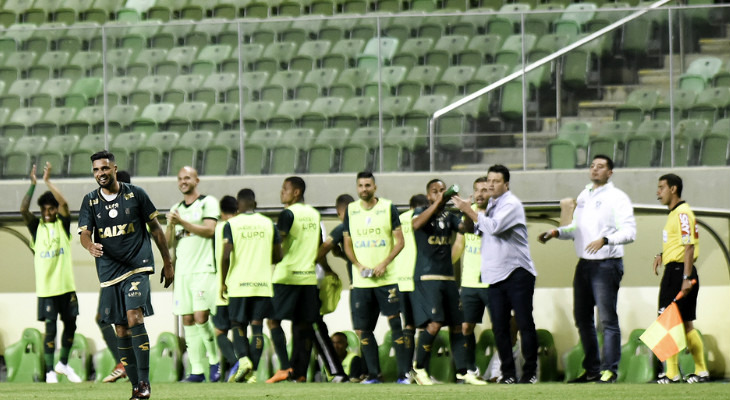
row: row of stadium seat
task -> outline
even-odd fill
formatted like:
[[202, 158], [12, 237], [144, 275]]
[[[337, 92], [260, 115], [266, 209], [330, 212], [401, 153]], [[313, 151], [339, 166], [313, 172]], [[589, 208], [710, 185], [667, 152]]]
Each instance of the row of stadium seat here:
[[674, 138], [671, 138], [671, 126], [669, 121], [659, 120], [645, 121], [638, 125], [630, 121], [615, 121], [602, 124], [596, 135], [592, 135], [592, 125], [587, 122], [572, 122], [561, 126], [556, 139], [550, 141], [547, 148], [548, 158], [548, 168], [569, 169], [584, 165], [596, 154], [605, 154], [611, 156], [617, 166], [634, 167], [667, 167], [672, 165], [672, 140], [674, 144], [674, 166], [698, 165], [707, 166], [725, 166], [730, 164], [730, 118], [725, 118], [712, 124], [705, 120], [685, 119], [677, 122]]
[[730, 86], [726, 87], [710, 87], [697, 93], [689, 89], [674, 89], [671, 105], [668, 96], [663, 96], [657, 89], [638, 89], [630, 93], [625, 103], [615, 108], [614, 115], [614, 121], [631, 121], [637, 126], [648, 117], [654, 120], [669, 120], [672, 110], [676, 119], [705, 119], [711, 124], [720, 119], [730, 116]]

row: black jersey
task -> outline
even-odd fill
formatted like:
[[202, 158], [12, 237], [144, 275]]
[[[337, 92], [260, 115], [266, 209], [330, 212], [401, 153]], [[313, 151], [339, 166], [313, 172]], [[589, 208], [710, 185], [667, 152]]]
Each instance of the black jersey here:
[[111, 286], [136, 273], [145, 273], [150, 274], [154, 272], [154, 260], [150, 237], [145, 225], [157, 216], [158, 212], [146, 193], [142, 188], [133, 185], [119, 182], [120, 189], [115, 199], [108, 201], [104, 199], [100, 192], [100, 188], [88, 193], [84, 198], [80, 209], [78, 225], [79, 233], [88, 230], [92, 232], [95, 242], [103, 245], [103, 256], [96, 258], [97, 273], [102, 287]]
[[[437, 213], [419, 229], [413, 231], [417, 249], [417, 255], [414, 276], [414, 280], [421, 280], [422, 275], [433, 275], [454, 276], [454, 271], [451, 259], [452, 238], [453, 234], [457, 233], [462, 219], [456, 214], [444, 210]], [[417, 208], [413, 214], [414, 219], [426, 209], [424, 208]]]

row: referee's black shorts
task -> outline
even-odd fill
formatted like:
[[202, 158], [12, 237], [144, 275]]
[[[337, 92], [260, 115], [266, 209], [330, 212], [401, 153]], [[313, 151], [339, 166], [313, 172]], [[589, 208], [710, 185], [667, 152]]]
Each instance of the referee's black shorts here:
[[[659, 297], [659, 314], [669, 305], [681, 290], [684, 272], [684, 263], [680, 262], [672, 262], [665, 265], [665, 270], [661, 281]], [[684, 321], [692, 321], [696, 319], [696, 310], [697, 298], [700, 284], [696, 268], [693, 266], [690, 280], [697, 280], [688, 295], [677, 301], [677, 306]]]

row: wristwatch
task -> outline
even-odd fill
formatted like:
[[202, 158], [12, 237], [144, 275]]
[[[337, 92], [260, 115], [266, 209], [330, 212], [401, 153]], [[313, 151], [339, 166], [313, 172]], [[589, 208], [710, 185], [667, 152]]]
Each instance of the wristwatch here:
[[603, 243], [604, 245], [608, 245], [609, 243], [608, 239], [607, 237], [603, 237]]
[[683, 280], [688, 280], [691, 278], [687, 275], [684, 275], [683, 273]]

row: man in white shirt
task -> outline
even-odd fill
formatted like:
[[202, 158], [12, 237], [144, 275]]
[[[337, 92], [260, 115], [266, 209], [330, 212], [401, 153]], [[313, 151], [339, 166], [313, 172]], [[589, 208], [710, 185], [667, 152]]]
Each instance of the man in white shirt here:
[[[617, 295], [623, 273], [623, 245], [635, 241], [636, 227], [631, 201], [625, 193], [614, 186], [609, 180], [613, 172], [613, 161], [605, 155], [595, 155], [590, 166], [589, 173], [591, 181], [578, 197], [572, 223], [540, 234], [538, 239], [542, 244], [553, 238], [574, 240], [576, 254], [579, 258], [574, 277], [574, 316], [585, 354], [583, 365], [585, 373], [569, 383], [597, 382], [612, 383], [616, 381], [621, 349], [620, 331], [617, 313]], [[594, 306], [598, 308], [604, 335], [603, 360], [600, 359], [599, 349], [594, 319]]]

